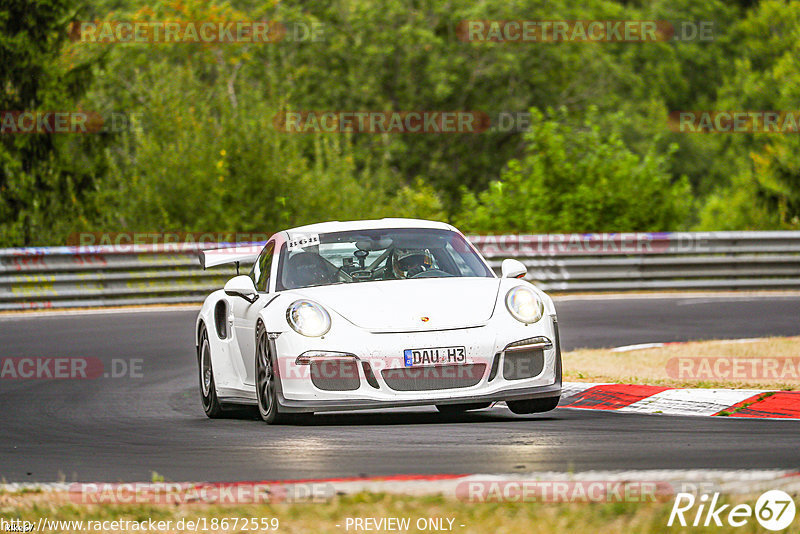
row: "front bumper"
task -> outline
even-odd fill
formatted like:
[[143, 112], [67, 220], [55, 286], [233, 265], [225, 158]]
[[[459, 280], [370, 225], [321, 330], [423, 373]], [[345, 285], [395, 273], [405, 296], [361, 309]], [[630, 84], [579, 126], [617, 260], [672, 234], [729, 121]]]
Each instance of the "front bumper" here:
[[[281, 412], [315, 412], [429, 405], [503, 401], [558, 397], [561, 392], [561, 353], [556, 319], [553, 314], [532, 325], [495, 321], [479, 327], [453, 330], [386, 334], [366, 332], [352, 325], [342, 323], [323, 338], [308, 338], [291, 331], [272, 337], [271, 348], [278, 362], [278, 399]], [[402, 390], [384, 376], [383, 371], [404, 369], [404, 349], [461, 346], [466, 350], [466, 364], [483, 371], [473, 384], [450, 388], [451, 382], [428, 383], [426, 389]], [[357, 378], [350, 374], [346, 391], [321, 390], [312, 379], [310, 365], [297, 357], [309, 351], [326, 351], [347, 354], [354, 364], [350, 367]], [[541, 336], [553, 341], [551, 347], [542, 349], [543, 366], [522, 378], [510, 378], [507, 369], [505, 348], [514, 342]]]
[[430, 399], [400, 399], [385, 401], [378, 401], [366, 399], [334, 400], [329, 401], [317, 400], [311, 401], [280, 399], [281, 412], [290, 413], [336, 411], [420, 406], [435, 404], [450, 404], [505, 401], [522, 400], [540, 398], [560, 397], [561, 391], [561, 383], [546, 386], [542, 386], [512, 390], [506, 390], [492, 394], [444, 398], [434, 402]]

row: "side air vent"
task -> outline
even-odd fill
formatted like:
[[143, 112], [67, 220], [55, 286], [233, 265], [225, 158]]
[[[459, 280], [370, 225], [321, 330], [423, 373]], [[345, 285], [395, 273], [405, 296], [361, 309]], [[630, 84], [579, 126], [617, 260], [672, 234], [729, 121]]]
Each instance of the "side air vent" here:
[[220, 339], [225, 339], [228, 337], [227, 316], [227, 303], [223, 300], [219, 300], [215, 306], [214, 311], [214, 320], [217, 334]]

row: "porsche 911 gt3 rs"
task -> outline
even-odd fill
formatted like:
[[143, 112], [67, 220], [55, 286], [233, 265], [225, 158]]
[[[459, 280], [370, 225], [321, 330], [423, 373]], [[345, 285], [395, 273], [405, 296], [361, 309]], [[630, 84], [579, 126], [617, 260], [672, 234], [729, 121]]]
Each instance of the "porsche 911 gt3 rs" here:
[[545, 412], [556, 408], [561, 392], [561, 357], [556, 313], [551, 298], [523, 279], [527, 268], [516, 259], [503, 260], [500, 279], [462, 233], [449, 224], [411, 219], [384, 219], [380, 220], [319, 223], [276, 233], [264, 245], [201, 251], [202, 267], [253, 262], [249, 274], [236, 276], [206, 298], [196, 322], [196, 346], [203, 408], [209, 417], [220, 417], [227, 408], [255, 404], [264, 422], [275, 423], [288, 414], [406, 406], [435, 405], [441, 412], [457, 412], [488, 407], [501, 400], [515, 413]]

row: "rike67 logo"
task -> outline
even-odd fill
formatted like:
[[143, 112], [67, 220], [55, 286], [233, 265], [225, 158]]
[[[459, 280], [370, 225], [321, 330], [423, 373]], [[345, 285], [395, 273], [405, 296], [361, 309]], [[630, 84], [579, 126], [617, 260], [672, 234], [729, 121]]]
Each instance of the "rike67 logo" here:
[[782, 490], [770, 490], [759, 496], [754, 508], [747, 504], [739, 504], [735, 505], [719, 503], [720, 494], [715, 492], [710, 499], [708, 494], [703, 494], [698, 497], [690, 493], [677, 493], [667, 526], [679, 525], [684, 527], [689, 526], [722, 526], [726, 524], [733, 527], [740, 527], [746, 525], [754, 518], [764, 528], [771, 531], [779, 531], [787, 528], [795, 518], [796, 508], [792, 497]]

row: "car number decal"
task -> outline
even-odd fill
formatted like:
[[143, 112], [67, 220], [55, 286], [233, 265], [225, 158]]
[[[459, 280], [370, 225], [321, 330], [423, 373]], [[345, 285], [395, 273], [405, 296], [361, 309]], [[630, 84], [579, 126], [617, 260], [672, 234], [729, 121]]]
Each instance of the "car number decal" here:
[[320, 242], [319, 234], [299, 234], [291, 236], [287, 244], [287, 250], [292, 251], [298, 249], [302, 249], [313, 246], [318, 246]]

